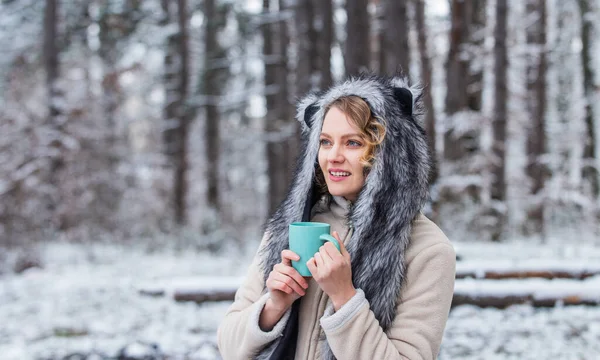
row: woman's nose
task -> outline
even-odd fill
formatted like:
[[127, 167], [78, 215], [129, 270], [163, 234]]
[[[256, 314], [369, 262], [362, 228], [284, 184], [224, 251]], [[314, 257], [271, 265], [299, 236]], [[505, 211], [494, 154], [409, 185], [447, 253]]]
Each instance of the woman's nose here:
[[343, 160], [343, 156], [341, 152], [341, 149], [336, 145], [331, 148], [328, 154], [328, 161], [333, 162], [342, 162]]

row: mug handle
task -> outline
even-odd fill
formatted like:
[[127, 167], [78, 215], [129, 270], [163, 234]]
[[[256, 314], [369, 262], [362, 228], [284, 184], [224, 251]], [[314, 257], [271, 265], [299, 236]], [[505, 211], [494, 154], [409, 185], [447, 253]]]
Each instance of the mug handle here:
[[332, 242], [338, 250], [339, 251], [341, 252], [341, 248], [339, 242], [334, 237], [329, 234], [324, 234], [320, 235], [320, 240], [321, 240], [324, 242], [322, 243], [328, 242]]

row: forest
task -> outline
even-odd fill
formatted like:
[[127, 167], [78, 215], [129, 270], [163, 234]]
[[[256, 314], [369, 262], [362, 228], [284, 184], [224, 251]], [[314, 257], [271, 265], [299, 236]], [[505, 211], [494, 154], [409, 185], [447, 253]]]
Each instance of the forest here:
[[[455, 245], [460, 258], [486, 261], [533, 258], [593, 262], [600, 258], [600, 146], [600, 1], [591, 0], [0, 0], [0, 265], [0, 303], [13, 304], [0, 311], [0, 319], [16, 322], [0, 334], [0, 351], [18, 358], [68, 359], [68, 351], [88, 346], [60, 341], [105, 333], [87, 323], [87, 313], [69, 317], [82, 304], [103, 299], [95, 318], [103, 318], [121, 343], [112, 353], [131, 343], [140, 327], [150, 332], [138, 337], [157, 342], [165, 354], [175, 354], [182, 340], [188, 359], [217, 359], [214, 332], [226, 306], [186, 308], [156, 299], [152, 304], [129, 291], [141, 283], [198, 275], [240, 276], [260, 242], [264, 223], [287, 195], [300, 141], [300, 124], [295, 119], [297, 101], [309, 92], [324, 90], [346, 78], [363, 73], [403, 77], [423, 90], [426, 115], [423, 124], [435, 162], [430, 178], [430, 199], [423, 212], [438, 225]], [[498, 345], [499, 358], [585, 358], [600, 351], [600, 328], [585, 325], [600, 314], [590, 308], [542, 313], [534, 307], [490, 313], [464, 305], [453, 309], [439, 359], [476, 358], [486, 347], [462, 338], [469, 323], [482, 328], [491, 322], [500, 330], [497, 336], [484, 332], [472, 336]], [[517, 324], [543, 345], [550, 335], [532, 329], [537, 320], [556, 332], [555, 344], [571, 336], [583, 341], [571, 351], [539, 345], [528, 353], [518, 340]], [[53, 300], [58, 317], [34, 300], [42, 295]], [[172, 321], [167, 338], [156, 336], [164, 324], [158, 309]], [[45, 316], [26, 311], [29, 302]], [[50, 280], [68, 285], [39, 287]], [[136, 307], [137, 314], [125, 315], [120, 312]], [[65, 306], [57, 299], [71, 293]], [[124, 308], [115, 299], [136, 304]], [[104, 352], [115, 344], [99, 343]]]
[[108, 234], [120, 240], [182, 231], [207, 235], [221, 230], [234, 239], [258, 228], [286, 195], [295, 159], [300, 127], [294, 119], [295, 101], [309, 91], [322, 89], [360, 72], [405, 76], [424, 89], [427, 114], [424, 124], [437, 162], [431, 178], [431, 204], [425, 212], [452, 236], [492, 242], [521, 236], [545, 239], [565, 230], [593, 236], [598, 232], [598, 158], [597, 133], [599, 93], [598, 6], [597, 1], [366, 1], [242, 1], [192, 0], [52, 1], [2, 0], [0, 41], [5, 52], [0, 65], [2, 148], [0, 195], [0, 240], [9, 246], [63, 236], [89, 240]]

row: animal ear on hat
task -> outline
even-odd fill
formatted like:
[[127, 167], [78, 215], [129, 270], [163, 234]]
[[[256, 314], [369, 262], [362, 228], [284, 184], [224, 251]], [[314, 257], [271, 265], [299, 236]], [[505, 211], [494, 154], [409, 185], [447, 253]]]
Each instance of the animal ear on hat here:
[[393, 95], [395, 99], [398, 103], [403, 114], [408, 116], [412, 116], [413, 108], [413, 94], [409, 89], [401, 87], [393, 87]]
[[316, 113], [318, 110], [318, 105], [317, 107], [316, 102], [312, 104], [311, 104], [305, 109], [304, 114], [304, 121], [307, 127], [310, 129], [314, 120], [313, 118]]

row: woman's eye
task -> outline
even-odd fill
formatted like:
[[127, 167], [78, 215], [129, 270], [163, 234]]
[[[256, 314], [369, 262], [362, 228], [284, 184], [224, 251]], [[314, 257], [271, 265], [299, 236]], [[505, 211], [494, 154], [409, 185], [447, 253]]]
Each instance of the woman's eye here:
[[321, 139], [320, 141], [320, 145], [323, 146], [325, 146], [330, 145], [330, 141], [327, 139]]
[[349, 140], [348, 143], [349, 146], [356, 147], [360, 147], [363, 145], [359, 142], [354, 140]]

